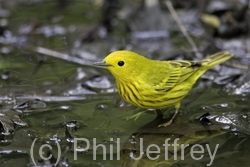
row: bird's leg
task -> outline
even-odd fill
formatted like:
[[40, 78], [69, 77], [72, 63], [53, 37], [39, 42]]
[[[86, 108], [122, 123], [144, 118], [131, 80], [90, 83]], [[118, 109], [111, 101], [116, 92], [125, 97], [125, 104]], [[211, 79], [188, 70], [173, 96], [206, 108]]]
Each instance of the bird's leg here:
[[147, 110], [143, 111], [142, 111], [138, 113], [131, 116], [125, 118], [126, 120], [127, 121], [133, 119], [134, 119], [135, 122], [142, 114], [144, 114]]
[[178, 113], [178, 109], [176, 109], [174, 114], [170, 121], [167, 122], [162, 124], [158, 125], [158, 127], [162, 127], [162, 126], [166, 127], [172, 124], [172, 122]]
[[178, 113], [178, 110], [180, 106], [180, 103], [176, 104], [175, 107], [176, 109], [174, 114], [170, 121], [167, 122], [162, 124], [158, 125], [158, 127], [163, 127], [161, 126], [166, 127], [170, 125], [171, 125], [174, 119]]

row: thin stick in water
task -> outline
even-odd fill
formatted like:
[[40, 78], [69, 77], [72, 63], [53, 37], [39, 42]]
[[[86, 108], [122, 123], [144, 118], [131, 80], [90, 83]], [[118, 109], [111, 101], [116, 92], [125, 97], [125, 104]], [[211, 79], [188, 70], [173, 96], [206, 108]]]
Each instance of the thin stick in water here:
[[170, 12], [177, 23], [180, 29], [184, 35], [185, 36], [192, 47], [194, 52], [197, 53], [198, 53], [198, 49], [196, 45], [192, 39], [189, 35], [182, 23], [179, 18], [174, 8], [173, 7], [172, 2], [170, 0], [166, 0], [166, 4]]

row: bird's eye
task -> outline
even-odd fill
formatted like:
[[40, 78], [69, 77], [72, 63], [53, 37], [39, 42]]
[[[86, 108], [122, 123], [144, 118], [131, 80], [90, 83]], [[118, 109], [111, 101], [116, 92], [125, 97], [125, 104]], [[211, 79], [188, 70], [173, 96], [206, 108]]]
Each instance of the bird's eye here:
[[124, 61], [119, 61], [118, 64], [119, 66], [123, 66], [124, 65]]

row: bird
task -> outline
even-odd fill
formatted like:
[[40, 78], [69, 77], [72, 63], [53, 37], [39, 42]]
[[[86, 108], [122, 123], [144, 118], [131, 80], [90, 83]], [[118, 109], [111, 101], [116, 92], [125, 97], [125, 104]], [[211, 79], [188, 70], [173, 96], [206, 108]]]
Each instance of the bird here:
[[199, 61], [183, 60], [169, 60], [165, 61], [157, 60], [153, 60], [145, 57], [132, 51], [126, 50], [119, 50], [113, 52], [108, 55], [100, 62], [95, 62], [93, 65], [108, 69], [116, 80], [116, 86], [119, 94], [125, 101], [140, 108], [147, 109], [163, 110], [171, 106], [175, 106], [175, 112], [171, 119], [167, 122], [159, 125], [158, 127], [167, 127], [172, 123], [178, 112], [181, 105], [181, 101], [189, 92], [198, 79], [209, 69], [216, 65], [224, 62], [235, 56], [227, 51], [223, 51], [213, 54], [206, 58]]

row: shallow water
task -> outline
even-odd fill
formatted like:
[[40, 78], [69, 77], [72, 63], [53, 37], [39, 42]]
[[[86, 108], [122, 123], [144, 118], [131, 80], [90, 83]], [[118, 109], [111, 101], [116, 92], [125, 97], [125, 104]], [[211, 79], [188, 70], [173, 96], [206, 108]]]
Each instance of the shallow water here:
[[[0, 69], [1, 76], [0, 83], [0, 124], [0, 167], [21, 166], [94, 166], [117, 167], [140, 166], [144, 167], [161, 166], [185, 167], [190, 166], [201, 167], [205, 166], [222, 167], [249, 166], [249, 135], [250, 117], [249, 107], [250, 77], [247, 69], [235, 65], [249, 66], [249, 56], [242, 57], [237, 53], [234, 59], [207, 72], [195, 85], [188, 95], [183, 99], [179, 115], [171, 126], [164, 128], [157, 128], [159, 124], [169, 120], [175, 109], [170, 108], [163, 111], [164, 117], [152, 111], [148, 111], [135, 120], [126, 120], [126, 118], [143, 110], [125, 103], [117, 93], [114, 79], [107, 70], [94, 67], [91, 63], [101, 60], [106, 54], [123, 46], [155, 59], [167, 59], [174, 56], [165, 57], [166, 49], [169, 56], [183, 42], [183, 38], [179, 37], [170, 43], [167, 35], [160, 39], [154, 36], [150, 40], [132, 39], [124, 45], [123, 32], [114, 32], [112, 40], [104, 39], [98, 39], [91, 43], [81, 43], [81, 38], [92, 26], [98, 19], [100, 15], [100, 5], [87, 1], [74, 2], [66, 9], [50, 12], [58, 4], [47, 1], [32, 1], [19, 4], [19, 6], [15, 3], [7, 5], [12, 15], [6, 18], [11, 23], [0, 40], [1, 44]], [[188, 54], [184, 55], [177, 52], [178, 58], [193, 59], [192, 55]], [[56, 24], [49, 22], [48, 18], [63, 20]], [[80, 20], [79, 8], [84, 11], [84, 18]], [[179, 146], [174, 147], [175, 141]], [[46, 51], [40, 48], [49, 48]], [[188, 145], [184, 150], [183, 145]], [[36, 21], [30, 21], [32, 17]], [[179, 40], [177, 46], [173, 46]], [[214, 158], [210, 157], [214, 152]], [[161, 46], [169, 46], [165, 48]]]

